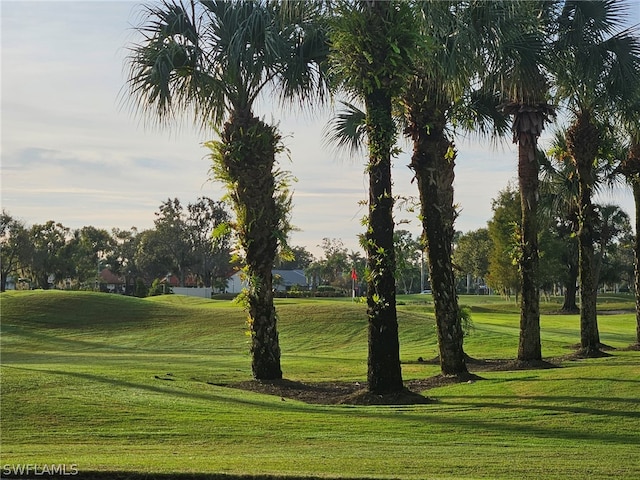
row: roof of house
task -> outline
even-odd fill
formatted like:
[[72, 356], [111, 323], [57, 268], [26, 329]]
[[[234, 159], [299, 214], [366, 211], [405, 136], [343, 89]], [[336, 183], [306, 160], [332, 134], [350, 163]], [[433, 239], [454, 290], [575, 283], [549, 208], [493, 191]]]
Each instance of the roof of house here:
[[303, 270], [272, 270], [272, 274], [274, 277], [279, 276], [281, 279], [281, 284], [288, 286], [296, 285], [305, 286], [307, 285], [307, 280], [304, 274]]
[[124, 281], [121, 277], [116, 275], [112, 273], [109, 269], [106, 268], [100, 271], [100, 278], [104, 283], [111, 284], [122, 284], [125, 282]]

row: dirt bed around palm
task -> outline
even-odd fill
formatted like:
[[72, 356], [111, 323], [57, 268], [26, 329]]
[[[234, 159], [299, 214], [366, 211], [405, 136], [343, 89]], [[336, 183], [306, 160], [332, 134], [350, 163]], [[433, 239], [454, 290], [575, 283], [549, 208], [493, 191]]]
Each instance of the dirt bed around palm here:
[[[437, 375], [423, 379], [407, 381], [402, 391], [385, 394], [377, 394], [368, 391], [366, 382], [325, 382], [307, 383], [286, 379], [266, 381], [254, 380], [224, 385], [226, 386], [280, 397], [282, 401], [295, 400], [311, 404], [335, 405], [340, 404], [365, 405], [403, 405], [432, 403], [436, 401], [427, 396], [430, 389], [453, 383], [470, 383], [484, 379], [475, 373], [469, 373], [462, 375]], [[488, 371], [501, 371], [535, 369], [557, 368], [557, 364], [545, 361], [535, 362], [522, 362], [511, 360], [479, 360], [468, 358], [467, 363], [469, 369], [477, 372]], [[425, 361], [420, 359], [414, 363], [437, 364], [437, 358]]]

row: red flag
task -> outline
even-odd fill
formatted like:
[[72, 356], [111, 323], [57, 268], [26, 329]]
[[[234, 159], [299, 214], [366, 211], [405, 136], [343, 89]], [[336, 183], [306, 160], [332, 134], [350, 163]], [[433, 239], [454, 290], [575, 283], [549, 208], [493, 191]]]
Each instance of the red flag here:
[[352, 267], [351, 277], [353, 280], [357, 280], [357, 274], [354, 267], [353, 269]]

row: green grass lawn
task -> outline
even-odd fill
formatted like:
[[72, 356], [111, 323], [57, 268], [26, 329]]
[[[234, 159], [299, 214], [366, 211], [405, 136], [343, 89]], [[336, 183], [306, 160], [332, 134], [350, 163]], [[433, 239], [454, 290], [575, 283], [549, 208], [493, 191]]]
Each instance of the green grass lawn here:
[[[232, 302], [170, 296], [139, 299], [105, 294], [33, 291], [1, 294], [1, 433], [0, 466], [24, 464], [72, 464], [88, 479], [102, 471], [105, 478], [170, 478], [181, 473], [186, 478], [345, 478], [447, 479], [456, 478], [640, 478], [640, 352], [622, 350], [636, 339], [632, 297], [608, 296], [601, 297], [599, 323], [602, 341], [615, 348], [611, 357], [562, 362], [561, 369], [479, 372], [483, 380], [431, 389], [423, 393], [436, 401], [430, 405], [382, 406], [316, 405], [220, 386], [251, 379], [244, 311]], [[294, 300], [284, 299], [277, 301], [284, 377], [303, 382], [343, 381], [360, 382], [366, 380], [366, 305], [345, 300], [316, 299]], [[514, 359], [517, 350], [519, 315], [515, 304], [496, 297], [461, 297], [460, 302], [471, 309], [474, 327], [465, 341], [466, 353], [480, 359]], [[419, 356], [427, 360], [438, 355], [430, 294], [398, 297], [404, 380], [427, 378], [440, 373], [437, 366], [416, 361]], [[556, 300], [542, 305], [543, 356], [553, 360], [568, 354], [579, 339], [579, 316], [551, 314], [559, 308]]]

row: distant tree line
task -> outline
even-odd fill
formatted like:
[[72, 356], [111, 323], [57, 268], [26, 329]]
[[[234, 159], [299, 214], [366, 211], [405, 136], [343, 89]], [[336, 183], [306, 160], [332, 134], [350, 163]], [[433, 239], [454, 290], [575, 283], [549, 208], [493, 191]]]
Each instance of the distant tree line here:
[[[74, 230], [52, 220], [42, 224], [26, 225], [4, 209], [0, 221], [0, 243], [2, 258], [2, 286], [3, 292], [8, 278], [12, 278], [19, 288], [56, 288], [80, 290], [97, 290], [106, 288], [99, 272], [105, 269], [124, 280], [122, 293], [143, 296], [150, 290], [159, 291], [157, 283], [169, 275], [177, 277], [179, 285], [212, 287], [219, 292], [225, 292], [227, 277], [243, 266], [234, 255], [233, 234], [224, 226], [231, 220], [224, 203], [203, 197], [185, 207], [178, 198], [164, 200], [155, 214], [154, 228], [140, 231], [135, 226], [128, 230], [114, 228], [110, 231], [90, 226]], [[364, 278], [366, 263], [360, 252], [347, 250], [341, 239], [324, 238], [319, 246], [323, 255], [318, 259], [303, 246], [294, 246], [276, 256], [273, 269], [303, 270], [312, 290], [319, 289], [339, 295], [349, 295], [354, 285], [359, 296], [367, 290]], [[398, 282], [405, 293], [416, 293], [420, 287], [420, 243], [407, 231], [396, 231], [396, 252], [399, 259], [397, 273]]]
[[[220, 284], [230, 270], [231, 246], [231, 235], [213, 236], [213, 231], [221, 224], [228, 221], [229, 216], [221, 202], [203, 197], [185, 207], [177, 198], [164, 200], [155, 214], [154, 228], [140, 231], [134, 226], [129, 230], [113, 229], [109, 231], [91, 226], [87, 226], [74, 230], [52, 220], [42, 224], [26, 225], [3, 210], [1, 221], [2, 287], [4, 291], [7, 278], [12, 275], [20, 288], [54, 288], [92, 290], [101, 289], [100, 273], [104, 268], [124, 279], [125, 293], [143, 295], [154, 280], [174, 274], [179, 278], [180, 285], [184, 285], [187, 277], [199, 285], [210, 287]], [[136, 285], [146, 287], [136, 289]]]
[[[489, 288], [500, 294], [517, 297], [521, 294], [518, 265], [519, 245], [518, 240], [521, 222], [519, 192], [515, 187], [507, 186], [492, 202], [493, 217], [489, 220], [487, 227], [459, 234], [456, 239], [454, 253], [454, 263], [458, 272], [458, 290], [464, 293], [487, 293]], [[578, 313], [577, 301], [578, 285], [578, 252], [575, 226], [571, 219], [557, 214], [538, 220], [546, 227], [540, 231], [538, 240], [540, 260], [539, 268], [540, 288], [545, 295], [564, 295], [563, 310], [568, 313]], [[600, 289], [619, 292], [635, 291], [634, 280], [634, 237], [629, 216], [615, 204], [596, 205], [597, 221], [594, 230], [597, 283]]]

